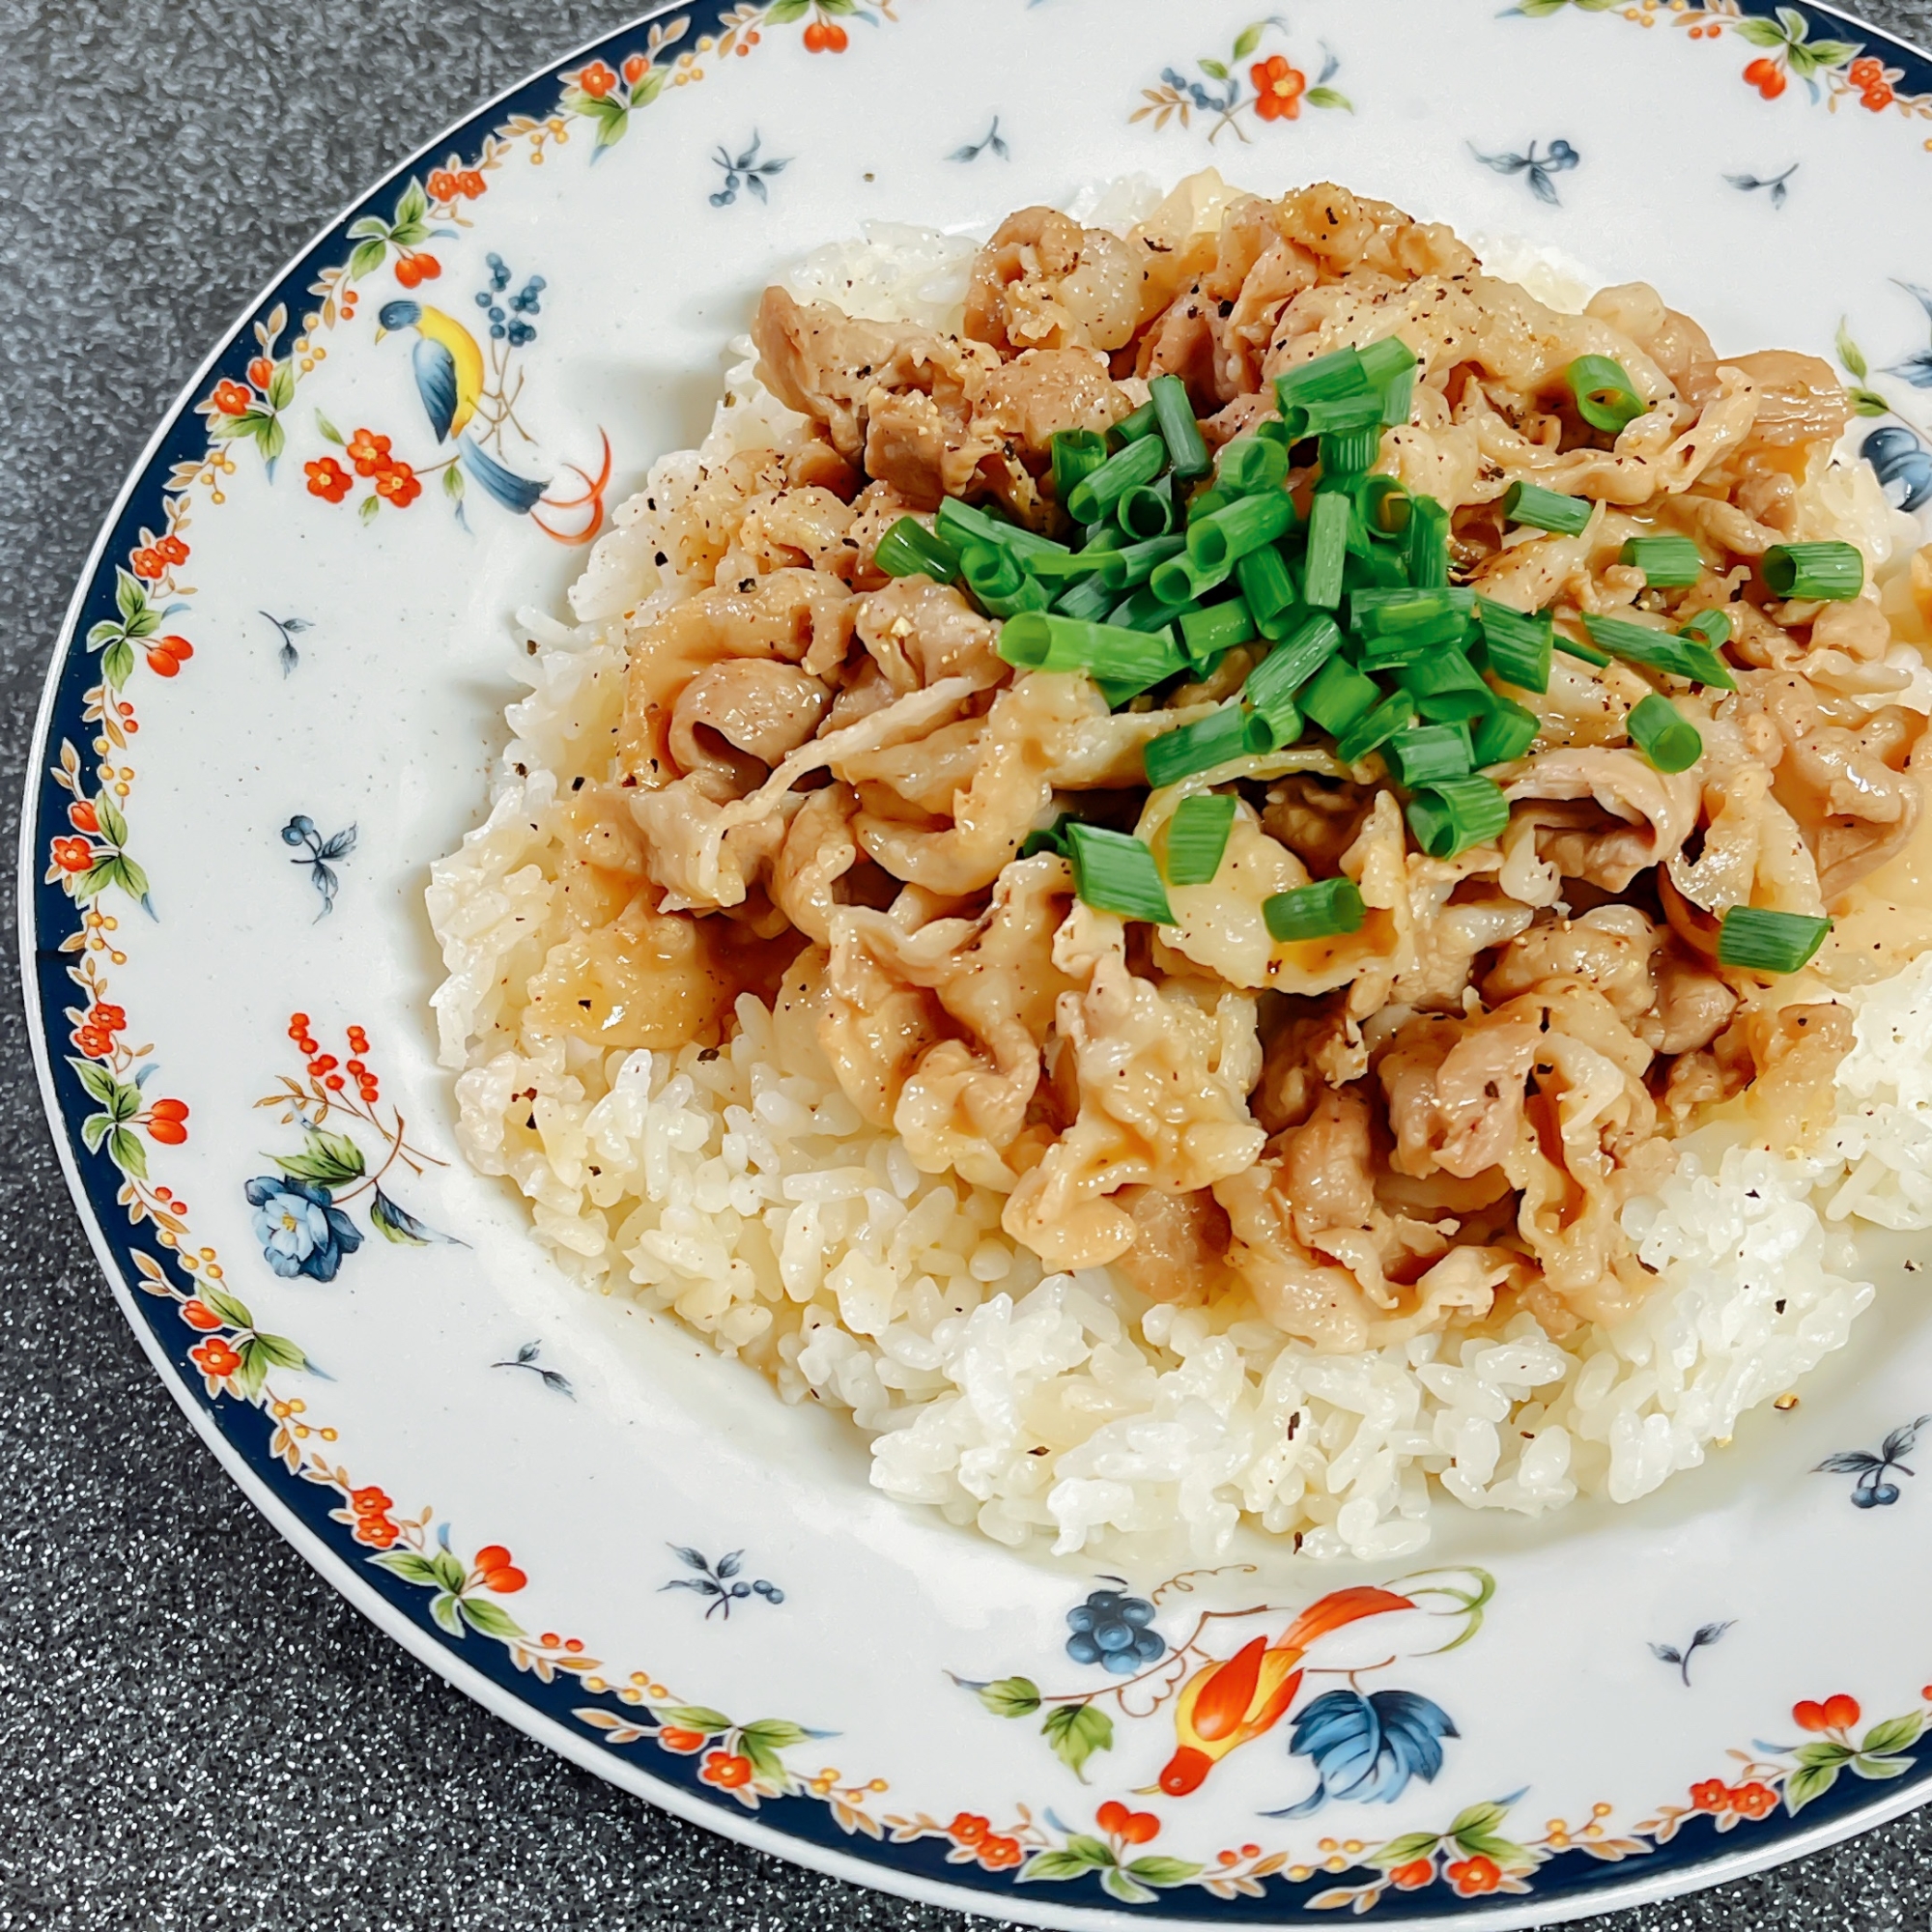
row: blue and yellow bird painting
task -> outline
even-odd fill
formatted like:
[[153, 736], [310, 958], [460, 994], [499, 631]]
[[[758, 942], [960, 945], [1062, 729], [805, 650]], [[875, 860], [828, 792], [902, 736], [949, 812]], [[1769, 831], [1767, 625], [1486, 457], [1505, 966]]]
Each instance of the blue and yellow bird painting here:
[[481, 349], [468, 328], [441, 310], [407, 298], [386, 302], [378, 313], [378, 339], [387, 333], [413, 330], [417, 337], [411, 355], [416, 389], [439, 442], [454, 440], [457, 463], [493, 497], [516, 515], [529, 514], [543, 497], [548, 483], [522, 478], [487, 453], [466, 433], [485, 394], [486, 365]]

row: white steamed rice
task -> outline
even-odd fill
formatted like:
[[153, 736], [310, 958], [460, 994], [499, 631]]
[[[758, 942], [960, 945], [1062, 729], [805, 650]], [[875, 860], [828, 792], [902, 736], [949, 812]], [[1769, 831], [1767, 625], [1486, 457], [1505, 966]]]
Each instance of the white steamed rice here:
[[[584, 768], [621, 711], [625, 630], [696, 587], [655, 562], [713, 470], [735, 450], [800, 440], [804, 425], [758, 384], [741, 359], [705, 444], [660, 460], [572, 591], [575, 626], [523, 613], [534, 640], [489, 820], [434, 869], [428, 901], [449, 974], [435, 998], [467, 1155], [482, 1173], [507, 1176], [528, 1199], [537, 1236], [578, 1282], [664, 1311], [771, 1374], [783, 1397], [842, 1407], [871, 1439], [873, 1484], [1013, 1546], [1049, 1534], [1058, 1552], [1091, 1548], [1111, 1533], [1184, 1528], [1201, 1559], [1218, 1557], [1244, 1518], [1319, 1557], [1390, 1558], [1420, 1549], [1440, 1498], [1535, 1516], [1585, 1494], [1627, 1502], [1702, 1462], [1750, 1406], [1780, 1393], [1842, 1343], [1875, 1290], [1857, 1275], [1850, 1222], [1911, 1230], [1932, 1225], [1932, 954], [1889, 981], [1849, 993], [1859, 1043], [1838, 1072], [1839, 1124], [1814, 1156], [1782, 1159], [1710, 1128], [1691, 1138], [1662, 1193], [1629, 1205], [1624, 1222], [1659, 1285], [1635, 1317], [1555, 1344], [1524, 1314], [1497, 1334], [1428, 1338], [1353, 1357], [1314, 1354], [1240, 1307], [1186, 1310], [1150, 1303], [1109, 1270], [1053, 1276], [1001, 1233], [999, 1194], [918, 1171], [898, 1137], [862, 1122], [812, 1041], [746, 996], [728, 1047], [606, 1054], [576, 1040], [530, 1042], [518, 1030], [526, 983], [570, 926], [556, 887], [558, 779]], [[970, 240], [876, 226], [866, 241], [818, 251], [790, 278], [794, 292], [868, 315], [956, 327]], [[1121, 184], [1088, 205], [1122, 226], [1148, 212], [1151, 185]], [[1844, 505], [1869, 550], [1889, 545], [1874, 486]]]

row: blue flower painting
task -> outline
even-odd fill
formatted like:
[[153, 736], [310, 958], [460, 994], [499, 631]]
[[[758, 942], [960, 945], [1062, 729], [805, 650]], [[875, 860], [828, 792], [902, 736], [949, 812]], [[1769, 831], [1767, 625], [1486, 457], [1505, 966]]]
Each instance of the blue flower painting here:
[[[324, 1050], [307, 1012], [291, 1015], [290, 1036], [305, 1058], [305, 1081], [284, 1074], [279, 1090], [257, 1100], [258, 1107], [282, 1109], [282, 1122], [301, 1132], [300, 1150], [269, 1156], [280, 1170], [279, 1177], [259, 1176], [244, 1182], [244, 1197], [254, 1211], [253, 1230], [270, 1267], [281, 1277], [333, 1282], [345, 1258], [357, 1252], [366, 1237], [344, 1209], [360, 1195], [372, 1229], [389, 1242], [403, 1246], [464, 1245], [416, 1217], [384, 1190], [398, 1165], [415, 1177], [440, 1161], [406, 1141], [403, 1117], [391, 1104], [386, 1122], [378, 1111], [382, 1081], [369, 1062], [369, 1035], [357, 1024], [347, 1029], [348, 1060]], [[372, 1130], [382, 1141], [373, 1168], [358, 1135]]]
[[364, 1238], [347, 1215], [334, 1207], [329, 1189], [297, 1179], [260, 1177], [245, 1182], [245, 1197], [254, 1209], [254, 1229], [270, 1266], [285, 1279], [303, 1275], [321, 1282], [333, 1281], [344, 1256], [357, 1251]]
[[1297, 1716], [1289, 1740], [1290, 1754], [1310, 1757], [1318, 1774], [1316, 1791], [1297, 1804], [1264, 1815], [1291, 1818], [1309, 1816], [1331, 1800], [1394, 1803], [1414, 1776], [1433, 1782], [1445, 1761], [1441, 1740], [1461, 1735], [1446, 1711], [1427, 1697], [1406, 1690], [1381, 1690], [1365, 1695], [1351, 1689], [1329, 1691], [1313, 1700]]
[[1871, 465], [1889, 501], [1906, 512], [1918, 511], [1932, 496], [1932, 456], [1913, 430], [1898, 424], [1887, 424], [1873, 430], [1863, 440], [1861, 454]]

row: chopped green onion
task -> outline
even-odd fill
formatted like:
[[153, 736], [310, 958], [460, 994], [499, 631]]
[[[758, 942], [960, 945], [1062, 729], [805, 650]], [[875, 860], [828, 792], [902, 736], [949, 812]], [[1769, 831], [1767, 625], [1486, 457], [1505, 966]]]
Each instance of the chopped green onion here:
[[1185, 653], [1196, 667], [1230, 648], [1252, 640], [1257, 634], [1248, 607], [1238, 596], [1231, 600], [1190, 611], [1180, 617], [1179, 626]]
[[1216, 513], [1236, 499], [1231, 494], [1224, 492], [1215, 486], [1198, 491], [1185, 507], [1184, 522], [1188, 526]]
[[1349, 935], [1360, 929], [1366, 918], [1366, 906], [1355, 881], [1338, 876], [1267, 897], [1262, 909], [1269, 935], [1278, 943], [1303, 943]]
[[1359, 353], [1363, 371], [1382, 401], [1381, 422], [1391, 427], [1408, 422], [1420, 361], [1412, 350], [1397, 337], [1388, 337], [1366, 347]]
[[1153, 376], [1149, 385], [1160, 431], [1176, 476], [1183, 481], [1207, 474], [1213, 466], [1183, 382], [1174, 375]]
[[1484, 638], [1490, 669], [1505, 683], [1540, 694], [1548, 690], [1553, 639], [1553, 620], [1548, 611], [1526, 614], [1487, 598], [1477, 598], [1474, 611]]
[[1624, 368], [1611, 357], [1588, 354], [1572, 361], [1565, 373], [1579, 414], [1592, 428], [1614, 436], [1647, 410]]
[[1121, 552], [1116, 549], [1089, 544], [1078, 551], [1060, 555], [1045, 554], [1024, 557], [1021, 565], [1027, 572], [1056, 585], [1074, 580], [1098, 574], [1117, 587], [1121, 581]]
[[1588, 525], [1594, 506], [1589, 499], [1549, 491], [1534, 484], [1520, 481], [1511, 484], [1503, 497], [1504, 515], [1513, 523], [1562, 535], [1579, 535]]
[[1448, 584], [1450, 513], [1434, 497], [1416, 497], [1412, 501], [1404, 551], [1410, 582], [1419, 587], [1434, 587]]
[[1679, 673], [1695, 682], [1724, 690], [1736, 690], [1735, 681], [1728, 668], [1715, 651], [1693, 638], [1676, 639], [1678, 661], [1684, 667]]
[[1400, 538], [1406, 534], [1410, 521], [1412, 501], [1405, 486], [1396, 478], [1386, 475], [1370, 475], [1363, 479], [1358, 499], [1364, 527], [1371, 533]]
[[1854, 545], [1837, 540], [1774, 546], [1765, 552], [1761, 567], [1766, 585], [1776, 597], [1796, 601], [1845, 601], [1858, 597], [1864, 583], [1863, 556]]
[[1362, 364], [1362, 371], [1374, 388], [1378, 388], [1390, 379], [1416, 367], [1416, 352], [1399, 336], [1383, 336], [1379, 342], [1372, 342], [1354, 353]]
[[[1256, 625], [1261, 637], [1270, 642], [1280, 642], [1288, 637], [1311, 614], [1307, 607], [1296, 600], [1285, 606], [1268, 615], [1256, 617]], [[1249, 607], [1253, 610], [1252, 599]]]
[[1319, 460], [1324, 475], [1339, 478], [1364, 475], [1379, 456], [1381, 430], [1378, 424], [1325, 432], [1320, 438], [1318, 447]]
[[1264, 424], [1258, 433], [1270, 432], [1290, 449], [1307, 435], [1307, 410], [1299, 405], [1283, 406], [1280, 417]]
[[1334, 620], [1324, 613], [1310, 615], [1290, 638], [1276, 645], [1249, 673], [1243, 687], [1243, 696], [1256, 707], [1273, 709], [1293, 696], [1340, 648], [1343, 637]]
[[1363, 669], [1379, 674], [1420, 663], [1444, 648], [1461, 644], [1467, 637], [1466, 620], [1451, 612], [1426, 626], [1412, 630], [1361, 639], [1359, 660]]
[[1560, 633], [1554, 633], [1552, 641], [1554, 649], [1599, 668], [1607, 667], [1612, 661], [1610, 654], [1597, 649], [1588, 644], [1569, 638]]
[[1066, 827], [1073, 822], [1073, 813], [1063, 812], [1057, 816], [1053, 825], [1047, 829], [1030, 832], [1022, 842], [1017, 856], [1022, 860], [1031, 859], [1046, 851], [1064, 858], [1067, 856]]
[[913, 517], [908, 516], [899, 518], [879, 540], [873, 555], [878, 568], [886, 575], [897, 578], [923, 573], [937, 582], [951, 582], [959, 575], [960, 563], [958, 552]]
[[1478, 721], [1486, 717], [1496, 704], [1503, 702], [1488, 686], [1479, 684], [1479, 688], [1463, 688], [1416, 696], [1417, 709], [1422, 721], [1431, 724], [1459, 724], [1474, 729]]
[[1303, 435], [1321, 435], [1334, 432], [1380, 426], [1382, 412], [1381, 395], [1373, 391], [1364, 395], [1343, 397], [1332, 400], [1306, 402], [1300, 406]]
[[1240, 497], [1205, 518], [1190, 521], [1186, 536], [1187, 554], [1198, 572], [1231, 566], [1237, 557], [1276, 542], [1291, 529], [1295, 515], [1293, 500], [1285, 492], [1277, 491]]
[[1135, 541], [1148, 541], [1168, 534], [1176, 519], [1172, 486], [1164, 477], [1153, 484], [1133, 486], [1121, 497], [1114, 509], [1116, 523], [1124, 534]]
[[1284, 416], [1293, 409], [1314, 402], [1367, 395], [1373, 388], [1359, 351], [1350, 348], [1332, 352], [1300, 364], [1276, 379], [1275, 391]]
[[1338, 739], [1367, 717], [1383, 696], [1380, 687], [1340, 658], [1331, 658], [1300, 695], [1300, 707], [1306, 716]]
[[1452, 645], [1436, 649], [1425, 658], [1407, 663], [1398, 671], [1398, 683], [1417, 698], [1462, 691], [1487, 692], [1488, 687], [1463, 651]]
[[1129, 415], [1113, 425], [1112, 434], [1119, 439], [1123, 446], [1154, 434], [1159, 426], [1153, 403], [1150, 401], [1131, 412]]
[[1215, 487], [1236, 497], [1279, 490], [1286, 478], [1288, 464], [1287, 449], [1277, 440], [1251, 435], [1237, 439], [1223, 449]]
[[1005, 618], [1026, 611], [1044, 611], [1052, 601], [1046, 586], [1023, 569], [1017, 556], [1010, 550], [973, 542], [962, 553], [961, 569], [965, 582], [980, 605], [990, 615]]
[[1198, 564], [1192, 556], [1182, 552], [1157, 564], [1149, 579], [1149, 586], [1154, 594], [1176, 608], [1198, 599], [1227, 581], [1233, 570], [1233, 558], [1224, 558], [1218, 565]]
[[1337, 756], [1346, 764], [1353, 765], [1385, 744], [1397, 733], [1413, 725], [1417, 718], [1413, 703], [1406, 693], [1398, 693], [1378, 704], [1345, 733], [1338, 736]]
[[1108, 450], [1105, 435], [1084, 429], [1057, 432], [1051, 439], [1052, 470], [1057, 499], [1064, 507], [1071, 491], [1082, 478], [1096, 469], [1107, 460]]
[[1345, 584], [1345, 589], [1367, 586], [1369, 562], [1379, 551], [1386, 553], [1393, 547], [1387, 544], [1378, 545], [1362, 519], [1359, 495], [1362, 477], [1319, 476], [1314, 486], [1315, 495], [1337, 495], [1349, 501], [1350, 513], [1346, 527], [1345, 544], [1348, 561], [1355, 567], [1351, 582]]
[[1362, 642], [1362, 662], [1368, 669], [1412, 663], [1446, 645], [1463, 645], [1470, 637], [1471, 625], [1467, 608], [1449, 607], [1398, 625], [1378, 627], [1362, 616], [1366, 599], [1381, 595], [1416, 595], [1408, 585], [1385, 592], [1378, 588], [1359, 588], [1350, 594], [1355, 629]]
[[1398, 338], [1391, 335], [1359, 351], [1362, 370], [1381, 402], [1380, 422], [1391, 427], [1408, 422], [1419, 363], [1416, 354]]
[[1014, 527], [957, 497], [946, 497], [939, 505], [935, 527], [957, 550], [973, 543], [1001, 547], [1004, 539], [1013, 533]]
[[1146, 582], [1158, 564], [1183, 552], [1186, 540], [1179, 532], [1171, 533], [1129, 545], [1114, 554], [1118, 572], [1112, 580], [1118, 587], [1127, 587]]
[[970, 589], [982, 601], [988, 596], [1003, 598], [1018, 592], [1027, 579], [1018, 559], [1004, 548], [989, 544], [973, 543], [968, 545], [961, 556], [962, 573]]
[[1191, 599], [1179, 606], [1169, 603], [1157, 595], [1151, 583], [1143, 583], [1108, 611], [1106, 621], [1113, 626], [1138, 631], [1159, 631], [1174, 623], [1184, 611], [1193, 608]]
[[1804, 916], [1746, 906], [1733, 906], [1725, 911], [1719, 930], [1718, 960], [1722, 965], [1772, 974], [1795, 973], [1811, 960], [1833, 926], [1830, 918]]
[[1294, 584], [1287, 562], [1278, 547], [1268, 546], [1244, 554], [1236, 559], [1236, 576], [1243, 598], [1259, 626], [1291, 610], [1296, 602]]
[[1275, 703], [1255, 709], [1248, 720], [1249, 740], [1252, 751], [1270, 753], [1278, 752], [1298, 742], [1304, 733], [1304, 722], [1300, 711], [1292, 700], [1283, 699]]
[[1103, 520], [1129, 490], [1151, 482], [1165, 467], [1166, 449], [1158, 439], [1147, 439], [1131, 442], [1079, 481], [1069, 493], [1065, 507], [1075, 521], [1085, 524]]
[[1143, 690], [1185, 668], [1185, 659], [1169, 632], [1151, 633], [1081, 620], [1036, 611], [1018, 614], [1003, 625], [996, 646], [1003, 659], [1018, 668], [1058, 672], [1083, 670], [1100, 681]]
[[1736, 690], [1735, 680], [1712, 648], [1697, 638], [1670, 635], [1629, 620], [1586, 614], [1582, 621], [1591, 639], [1599, 647], [1650, 668], [1725, 690]]
[[1182, 799], [1167, 825], [1165, 839], [1165, 870], [1168, 883], [1179, 887], [1212, 883], [1224, 856], [1236, 815], [1236, 802], [1233, 796], [1200, 792]]
[[1109, 584], [1104, 575], [1095, 574], [1076, 581], [1073, 586], [1057, 599], [1052, 608], [1057, 613], [1086, 621], [1096, 621], [1106, 617], [1118, 595], [1118, 587]]
[[1151, 848], [1130, 835], [1076, 821], [1067, 824], [1065, 833], [1077, 895], [1088, 905], [1127, 918], [1172, 924], [1173, 914]]
[[1391, 335], [1360, 349], [1357, 353], [1359, 364], [1370, 385], [1379, 388], [1395, 378], [1414, 372], [1418, 359], [1414, 352], [1397, 336]]
[[1473, 590], [1463, 586], [1439, 585], [1424, 587], [1406, 585], [1388, 589], [1357, 590], [1350, 598], [1350, 621], [1365, 639], [1434, 629], [1444, 617], [1454, 617], [1465, 626], [1475, 602]]
[[1730, 640], [1733, 634], [1732, 620], [1726, 611], [1718, 608], [1710, 608], [1698, 612], [1684, 623], [1681, 635], [1696, 635], [1714, 649], [1719, 648]]
[[1694, 640], [1686, 639], [1680, 644], [1686, 668], [1683, 673], [1693, 682], [1727, 691], [1736, 689], [1736, 683], [1727, 666], [1717, 654]]
[[1408, 424], [1413, 409], [1413, 399], [1419, 365], [1412, 360], [1408, 367], [1393, 376], [1380, 385], [1382, 408], [1381, 420], [1384, 426], [1394, 427]]
[[1366, 555], [1351, 549], [1345, 561], [1345, 590], [1352, 592], [1363, 589], [1383, 589], [1407, 587], [1406, 575], [1400, 557], [1390, 544], [1365, 544]]
[[1143, 595], [1165, 605], [1170, 611], [1197, 601], [1189, 561], [1183, 551], [1156, 565], [1144, 588]]
[[1011, 524], [954, 497], [947, 497], [941, 502], [936, 521], [938, 534], [961, 553], [971, 544], [987, 545], [1007, 551], [1021, 559], [1046, 554], [1067, 554], [1069, 547]]
[[1094, 679], [1096, 689], [1111, 712], [1117, 711], [1127, 705], [1132, 698], [1148, 690], [1151, 683], [1164, 681], [1157, 679], [1136, 681], [1101, 679]]
[[1401, 782], [1412, 788], [1467, 776], [1472, 766], [1472, 744], [1466, 724], [1438, 724], [1421, 725], [1398, 731], [1389, 741], [1385, 752]]
[[1270, 742], [1257, 745], [1252, 729], [1253, 721], [1238, 703], [1228, 704], [1207, 717], [1152, 738], [1143, 748], [1143, 762], [1148, 784], [1157, 789], [1177, 782], [1182, 779], [1253, 754], [1256, 751], [1275, 749]]
[[1702, 640], [1687, 639], [1628, 619], [1584, 613], [1582, 621], [1590, 639], [1599, 647], [1645, 667], [1683, 675], [1681, 651], [1699, 646]]
[[1515, 760], [1527, 753], [1542, 727], [1538, 715], [1513, 701], [1498, 697], [1472, 729], [1472, 763], [1479, 768]]
[[1494, 781], [1479, 775], [1447, 779], [1416, 792], [1406, 810], [1408, 823], [1424, 852], [1437, 859], [1451, 858], [1473, 845], [1494, 839], [1508, 826], [1509, 804]]
[[1673, 774], [1688, 770], [1702, 754], [1703, 745], [1700, 733], [1666, 697], [1654, 693], [1641, 699], [1629, 714], [1627, 727], [1630, 740], [1652, 766], [1661, 773]]
[[1463, 652], [1449, 646], [1435, 649], [1427, 656], [1403, 665], [1397, 671], [1398, 682], [1415, 700], [1423, 720], [1439, 724], [1482, 719], [1497, 699]]
[[1057, 856], [1065, 857], [1065, 842], [1056, 833], [1049, 831], [1029, 833], [1021, 843], [1017, 856], [1022, 861], [1030, 860], [1044, 853], [1051, 853]]
[[1343, 566], [1347, 552], [1349, 528], [1355, 508], [1347, 494], [1319, 492], [1313, 499], [1308, 526], [1303, 590], [1304, 601], [1311, 606], [1331, 611], [1340, 606], [1343, 587]]
[[1620, 554], [1620, 562], [1642, 570], [1648, 587], [1682, 587], [1696, 583], [1704, 563], [1696, 544], [1686, 535], [1670, 534], [1634, 537], [1626, 541]]
[[1117, 526], [1109, 523], [1101, 522], [1084, 527], [1078, 554], [1102, 553], [1125, 548], [1129, 540]]

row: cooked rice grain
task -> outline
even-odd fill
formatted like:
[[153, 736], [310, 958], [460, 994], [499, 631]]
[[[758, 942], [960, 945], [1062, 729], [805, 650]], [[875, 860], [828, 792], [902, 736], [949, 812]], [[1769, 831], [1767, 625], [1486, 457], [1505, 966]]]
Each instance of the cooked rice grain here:
[[[771, 1376], [783, 1397], [844, 1407], [871, 1440], [873, 1485], [1013, 1546], [1048, 1534], [1060, 1552], [1092, 1548], [1114, 1533], [1184, 1528], [1200, 1560], [1217, 1559], [1243, 1519], [1319, 1557], [1392, 1558], [1421, 1549], [1439, 1498], [1535, 1516], [1585, 1494], [1627, 1502], [1730, 1438], [1740, 1417], [1838, 1349], [1875, 1290], [1857, 1276], [1846, 1225], [1932, 1226], [1932, 955], [1887, 982], [1852, 993], [1859, 1045], [1838, 1072], [1839, 1122], [1816, 1157], [1785, 1160], [1702, 1131], [1661, 1195], [1630, 1204], [1624, 1220], [1659, 1285], [1635, 1317], [1555, 1345], [1526, 1314], [1495, 1333], [1435, 1335], [1359, 1356], [1322, 1356], [1284, 1338], [1240, 1299], [1204, 1310], [1151, 1304], [1110, 1270], [1049, 1276], [1000, 1231], [1002, 1196], [917, 1170], [898, 1137], [862, 1122], [809, 1035], [747, 995], [727, 1047], [607, 1055], [575, 1040], [525, 1041], [518, 1025], [526, 980], [568, 928], [557, 895], [556, 776], [580, 769], [621, 714], [624, 618], [664, 609], [693, 587], [677, 572], [680, 538], [703, 513], [707, 479], [736, 449], [796, 443], [804, 425], [756, 384], [742, 342], [712, 432], [700, 449], [665, 457], [615, 520], [572, 595], [575, 628], [526, 611], [528, 696], [510, 708], [511, 738], [490, 819], [434, 869], [428, 901], [449, 972], [436, 998], [445, 1065], [458, 1071], [459, 1140], [479, 1171], [509, 1178], [529, 1201], [538, 1237], [577, 1282], [663, 1310]], [[793, 276], [794, 291], [867, 314], [950, 321], [972, 248], [950, 238], [895, 229], [815, 255]]]

